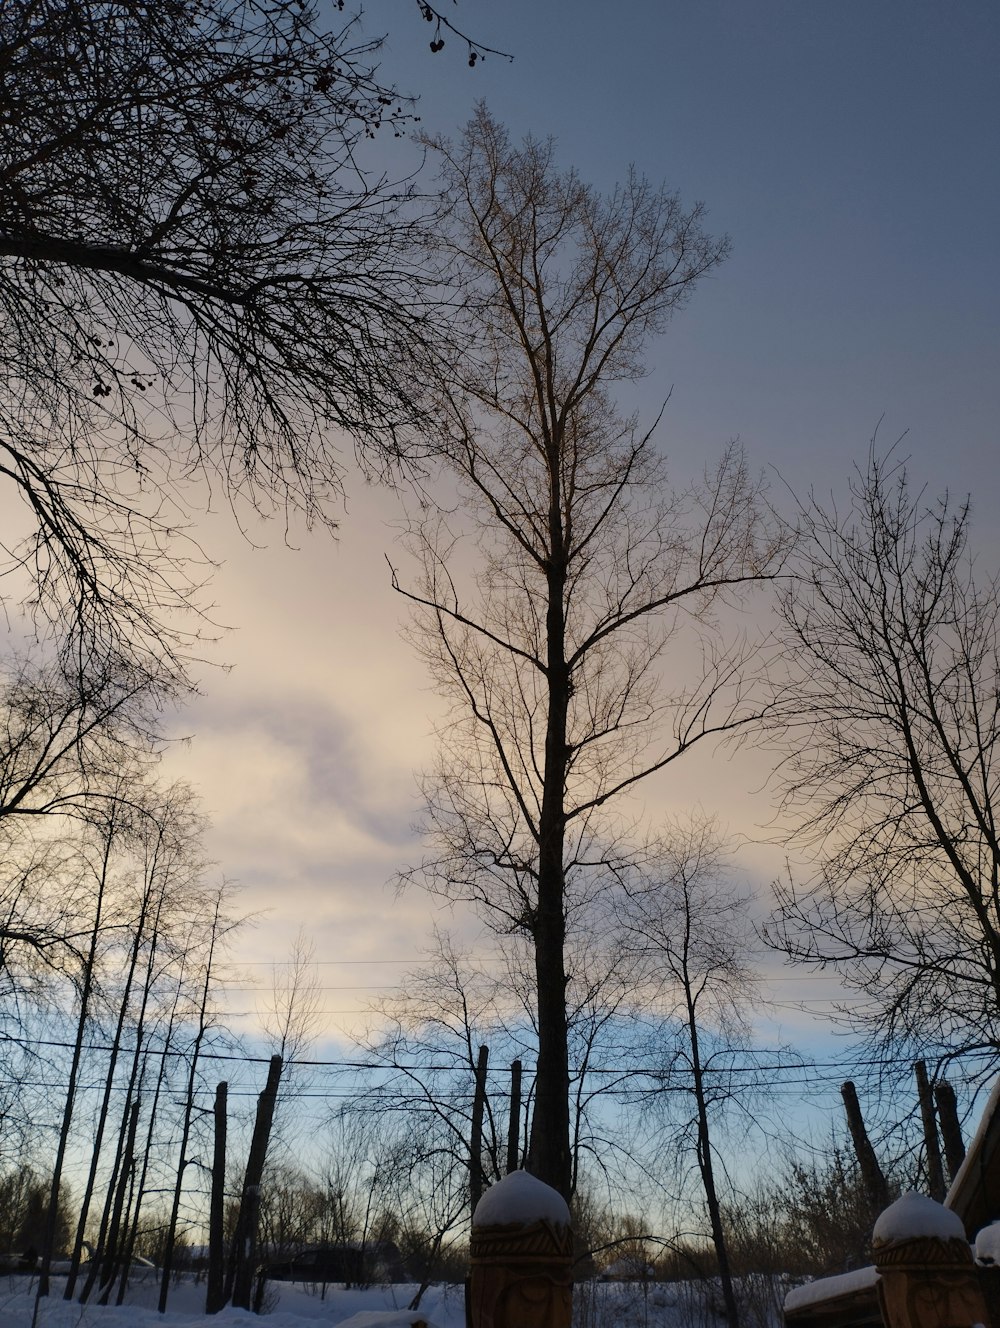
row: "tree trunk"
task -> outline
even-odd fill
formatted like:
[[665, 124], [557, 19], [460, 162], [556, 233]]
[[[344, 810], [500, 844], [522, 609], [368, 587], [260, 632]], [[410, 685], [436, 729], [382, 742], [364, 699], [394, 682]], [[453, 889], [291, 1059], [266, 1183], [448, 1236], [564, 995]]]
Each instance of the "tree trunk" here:
[[483, 1192], [484, 1182], [482, 1162], [483, 1136], [483, 1123], [485, 1111], [487, 1073], [489, 1050], [487, 1046], [480, 1046], [475, 1074], [475, 1084], [471, 1124], [469, 1168], [470, 1186], [470, 1218], [474, 1213]]
[[271, 1059], [265, 1090], [260, 1094], [233, 1243], [226, 1297], [236, 1307], [249, 1310], [255, 1262], [259, 1193], [282, 1065], [282, 1058], [274, 1055]]
[[550, 453], [549, 563], [547, 571], [546, 653], [547, 665], [547, 706], [543, 787], [539, 823], [537, 907], [532, 930], [537, 992], [538, 1049], [535, 1096], [529, 1155], [532, 1174], [558, 1191], [568, 1202], [572, 1197], [565, 955], [565, 789], [568, 757], [567, 732], [571, 680], [565, 657], [566, 635], [564, 596], [566, 579], [559, 471], [559, 448]]
[[869, 1201], [874, 1217], [879, 1214], [889, 1205], [889, 1193], [886, 1181], [866, 1131], [854, 1082], [847, 1081], [842, 1084], [841, 1091], [853, 1144]]
[[[144, 1061], [144, 1041], [146, 1034], [146, 1016], [155, 977], [159, 927], [165, 895], [161, 890], [152, 922], [149, 951], [146, 960], [142, 993], [134, 1023], [135, 1044], [132, 1055], [127, 1085], [124, 1092], [125, 1106], [119, 1127], [115, 1153], [102, 1210], [96, 1245], [97, 1252], [103, 1252], [115, 1196], [119, 1171], [122, 1161], [128, 1128], [129, 1104], [140, 1096], [140, 1082]], [[81, 1304], [86, 1302], [93, 1289], [99, 1269], [99, 1259], [94, 1259], [79, 1298]], [[147, 1156], [151, 1140], [152, 1121], [155, 1116], [155, 1103], [159, 1095], [158, 1088], [150, 1121], [150, 1137], [147, 1141]], [[143, 1175], [147, 1165], [144, 1160]]]
[[692, 1055], [692, 1070], [697, 1110], [697, 1156], [710, 1222], [713, 1243], [716, 1253], [726, 1318], [730, 1328], [739, 1328], [739, 1314], [728, 1253], [728, 1249], [714, 1175], [709, 1119], [708, 1104], [704, 1089], [704, 1073], [701, 1061], [695, 1009], [691, 1000], [691, 991], [688, 985], [688, 1031]]
[[209, 1261], [206, 1292], [206, 1314], [216, 1314], [225, 1305], [224, 1286], [224, 1213], [228, 1083], [220, 1082], [217, 1086], [214, 1108], [214, 1148], [210, 1210], [209, 1245]]
[[965, 1147], [958, 1115], [955, 1091], [948, 1081], [941, 1080], [934, 1085], [934, 1093], [947, 1166], [950, 1180], [954, 1180], [965, 1157]]
[[[145, 1195], [161, 1098], [168, 1083], [167, 1070], [167, 1061], [171, 1051], [170, 1039], [173, 1033], [176, 1008], [175, 1002], [158, 1058], [159, 1062], [146, 1125], [144, 1146], [140, 1150], [141, 1161], [135, 1178], [134, 1189], [130, 1189], [127, 1255], [131, 1259], [131, 1252], [134, 1248]], [[140, 1085], [145, 1076], [144, 1072], [137, 1080]]]
[[188, 1161], [186, 1156], [191, 1130], [200, 1051], [207, 1029], [207, 1014], [213, 976], [214, 953], [219, 937], [219, 928], [223, 894], [221, 890], [216, 897], [208, 944], [198, 1017], [198, 1026], [191, 1053], [176, 1177], [166, 1240], [158, 1304], [158, 1310], [162, 1315], [166, 1311], [180, 1203], [185, 1171]]
[[125, 1207], [125, 1198], [130, 1177], [134, 1175], [135, 1161], [135, 1141], [139, 1115], [140, 1104], [137, 1098], [132, 1104], [129, 1112], [127, 1139], [122, 1159], [113, 1209], [107, 1239], [107, 1247], [101, 1258], [99, 1273], [102, 1292], [98, 1302], [103, 1305], [108, 1304], [115, 1274], [122, 1265], [122, 1217]]
[[73, 1297], [80, 1264], [86, 1226], [94, 1191], [104, 1135], [110, 1110], [110, 1104], [129, 1002], [144, 934], [149, 901], [148, 889], [144, 894], [130, 952], [128, 966], [119, 1001], [119, 1005], [105, 1082], [94, 1138], [89, 1169], [81, 1204], [71, 1258], [71, 1263], [63, 1298], [70, 1301]]
[[119, 1127], [115, 1154], [104, 1200], [94, 1253], [84, 1284], [79, 1296], [79, 1301], [82, 1305], [87, 1302], [102, 1271], [102, 1265], [108, 1245], [108, 1236], [117, 1193], [120, 1170], [124, 1166], [132, 1100], [131, 1087], [126, 1099]]
[[925, 1142], [927, 1164], [928, 1186], [931, 1197], [939, 1202], [943, 1201], [946, 1193], [939, 1139], [937, 1129], [932, 1092], [928, 1079], [924, 1061], [916, 1061], [913, 1066], [917, 1082], [919, 1102]]
[[53, 1169], [47, 1217], [36, 1297], [36, 1316], [38, 1300], [49, 1294], [50, 1269], [55, 1238], [62, 1173], [73, 1115], [76, 1089], [82, 1055], [84, 1037], [90, 1013], [90, 999], [93, 990], [97, 952], [113, 834], [113, 825], [109, 825], [105, 831], [102, 860], [94, 918], [81, 983], [80, 1005], [66, 1097]]

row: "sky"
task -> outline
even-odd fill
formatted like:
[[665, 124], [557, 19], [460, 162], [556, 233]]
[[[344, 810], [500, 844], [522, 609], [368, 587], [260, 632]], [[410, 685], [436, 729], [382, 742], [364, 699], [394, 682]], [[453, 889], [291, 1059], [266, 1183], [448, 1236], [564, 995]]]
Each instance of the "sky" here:
[[[462, 1], [446, 12], [480, 42], [514, 54], [511, 62], [492, 54], [470, 69], [461, 43], [451, 35], [437, 56], [427, 49], [432, 32], [410, 0], [371, 0], [365, 31], [388, 34], [382, 74], [419, 98], [423, 130], [454, 136], [481, 98], [514, 135], [555, 136], [559, 160], [601, 190], [611, 189], [629, 166], [707, 206], [707, 228], [731, 235], [733, 251], [649, 352], [649, 374], [631, 399], [648, 416], [671, 394], [658, 438], [678, 479], [694, 476], [737, 436], [784, 503], [788, 492], [841, 493], [875, 432], [886, 447], [901, 435], [916, 480], [974, 496], [974, 529], [988, 562], [997, 562], [1000, 246], [1000, 83], [1000, 9], [993, 2], [705, 0], [636, 0], [618, 7], [587, 0]], [[208, 850], [259, 921], [239, 942], [226, 999], [248, 1028], [270, 977], [303, 928], [321, 964], [326, 1047], [358, 1025], [358, 1011], [416, 963], [434, 925], [470, 927], [418, 893], [397, 897], [387, 881], [418, 858], [416, 773], [433, 755], [438, 703], [400, 631], [407, 615], [387, 576], [400, 513], [397, 497], [349, 473], [339, 538], [250, 524], [245, 538], [225, 512], [200, 519], [198, 538], [221, 567], [211, 586], [216, 618], [229, 627], [201, 679], [202, 695], [176, 718], [168, 771], [198, 787], [212, 821]], [[770, 807], [756, 753], [732, 760], [696, 755], [655, 781], [647, 793], [650, 815], [704, 809], [746, 840], [740, 867], [764, 887], [781, 855], [761, 842]], [[772, 969], [779, 1009], [765, 1032], [824, 1047], [823, 1026], [792, 1008], [802, 998], [822, 1013], [832, 988]], [[386, 169], [408, 170], [421, 155], [415, 144], [385, 141]]]

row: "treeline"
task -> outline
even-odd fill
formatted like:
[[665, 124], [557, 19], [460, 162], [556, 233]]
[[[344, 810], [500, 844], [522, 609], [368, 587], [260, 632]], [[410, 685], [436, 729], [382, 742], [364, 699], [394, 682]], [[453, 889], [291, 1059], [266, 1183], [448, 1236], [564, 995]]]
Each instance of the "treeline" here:
[[[58, 814], [8, 815], [0, 821], [4, 850], [0, 892], [3, 909], [0, 1077], [4, 1113], [0, 1163], [8, 1177], [13, 1160], [29, 1159], [49, 1175], [48, 1226], [31, 1239], [40, 1258], [40, 1285], [46, 1289], [50, 1260], [62, 1251], [71, 1257], [67, 1294], [112, 1296], [114, 1280], [133, 1256], [152, 1205], [167, 1212], [165, 1243], [174, 1243], [179, 1225], [191, 1226], [192, 1214], [182, 1207], [186, 1173], [204, 1146], [204, 1116], [197, 1099], [205, 1084], [201, 1054], [234, 1046], [217, 1015], [218, 964], [235, 919], [229, 912], [229, 889], [213, 879], [202, 851], [203, 821], [187, 788], [158, 789], [134, 751], [120, 746], [115, 779], [90, 780]], [[103, 1253], [100, 1287], [94, 1287], [95, 1263], [76, 1287], [85, 1236]], [[69, 1240], [59, 1229], [70, 1174], [74, 1201]]]

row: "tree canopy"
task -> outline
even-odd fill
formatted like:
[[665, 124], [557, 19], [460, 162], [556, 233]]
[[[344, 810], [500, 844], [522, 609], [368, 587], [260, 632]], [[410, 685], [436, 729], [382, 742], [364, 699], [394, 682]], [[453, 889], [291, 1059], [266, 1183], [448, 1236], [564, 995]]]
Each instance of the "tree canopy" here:
[[399, 134], [412, 117], [411, 104], [378, 81], [374, 60], [379, 42], [362, 38], [355, 19], [325, 29], [313, 7], [288, 0], [117, 0], [113, 3], [24, 0], [0, 12], [0, 470], [27, 504], [27, 533], [7, 564], [30, 573], [29, 599], [71, 652], [123, 659], [151, 674], [179, 677], [197, 620], [177, 626], [176, 612], [197, 602], [199, 551], [178, 541], [186, 516], [181, 484], [195, 473], [263, 510], [296, 508], [309, 520], [331, 520], [326, 500], [340, 484], [344, 432], [370, 465], [383, 466], [404, 451], [415, 412], [412, 368], [433, 345], [428, 294], [410, 245], [416, 225], [408, 187], [367, 168], [364, 142], [382, 129]]

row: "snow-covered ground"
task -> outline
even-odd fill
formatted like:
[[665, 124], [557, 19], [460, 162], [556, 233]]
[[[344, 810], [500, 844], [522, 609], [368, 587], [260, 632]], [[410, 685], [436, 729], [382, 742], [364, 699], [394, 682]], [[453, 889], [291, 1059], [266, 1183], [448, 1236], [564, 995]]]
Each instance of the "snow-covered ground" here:
[[[276, 1282], [270, 1288], [264, 1317], [229, 1308], [214, 1316], [204, 1315], [204, 1286], [185, 1281], [172, 1288], [168, 1312], [163, 1317], [156, 1312], [157, 1287], [136, 1287], [123, 1307], [82, 1306], [62, 1299], [62, 1278], [53, 1278], [51, 1297], [41, 1303], [38, 1328], [317, 1328], [318, 1323], [338, 1328], [400, 1328], [413, 1320], [403, 1312], [416, 1288], [402, 1285], [352, 1290], [329, 1288], [324, 1299], [304, 1286]], [[717, 1309], [703, 1296], [704, 1289], [666, 1284], [615, 1284], [583, 1283], [576, 1287], [574, 1323], [579, 1328], [717, 1328], [721, 1321]], [[465, 1328], [464, 1290], [461, 1286], [431, 1287], [422, 1300], [418, 1316], [436, 1328]], [[30, 1328], [34, 1303], [34, 1283], [23, 1277], [0, 1277], [0, 1328]], [[777, 1321], [775, 1314], [749, 1315], [772, 1327]]]
[[[387, 1328], [397, 1328], [408, 1321], [407, 1316], [397, 1317], [406, 1307], [416, 1288], [405, 1286], [376, 1287], [359, 1290], [328, 1288], [325, 1299], [298, 1285], [274, 1283], [269, 1289], [266, 1317], [228, 1308], [213, 1317], [204, 1313], [205, 1286], [183, 1282], [172, 1287], [167, 1314], [161, 1316], [156, 1309], [158, 1290], [154, 1285], [131, 1290], [128, 1304], [118, 1307], [83, 1306], [62, 1300], [62, 1279], [53, 1278], [51, 1296], [42, 1302], [38, 1328], [262, 1328], [316, 1328], [317, 1323], [340, 1326], [357, 1315], [380, 1312], [377, 1322], [381, 1328], [383, 1314]], [[24, 1277], [0, 1277], [0, 1328], [30, 1328], [34, 1304], [34, 1284]], [[460, 1287], [431, 1287], [422, 1300], [419, 1315], [438, 1328], [464, 1328], [464, 1290]], [[373, 1328], [373, 1321], [363, 1319], [351, 1328]]]

